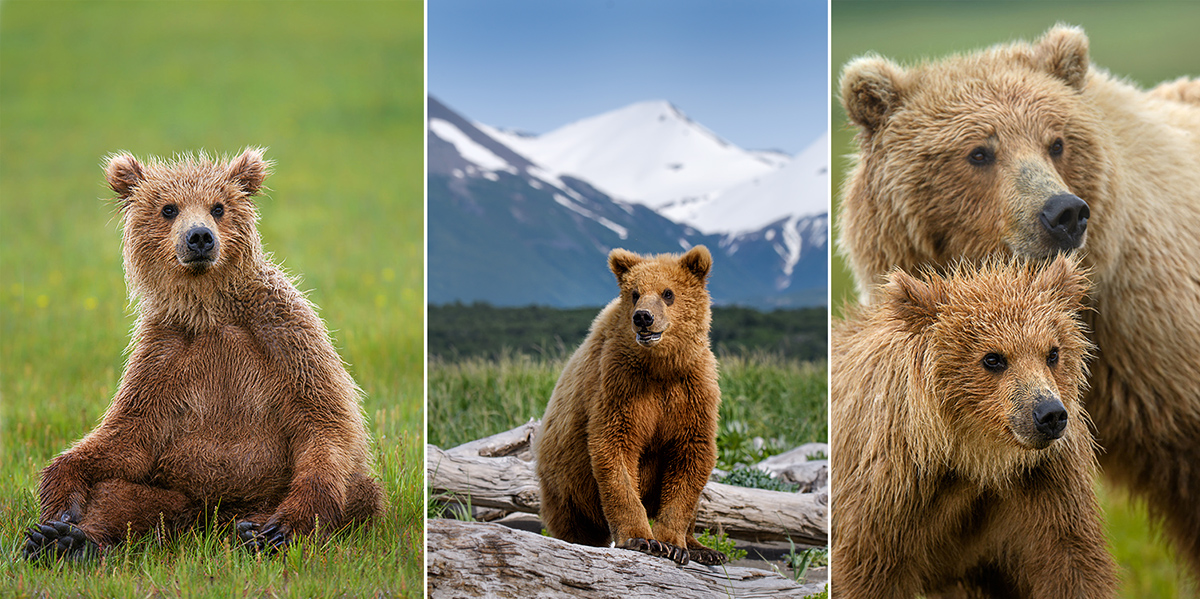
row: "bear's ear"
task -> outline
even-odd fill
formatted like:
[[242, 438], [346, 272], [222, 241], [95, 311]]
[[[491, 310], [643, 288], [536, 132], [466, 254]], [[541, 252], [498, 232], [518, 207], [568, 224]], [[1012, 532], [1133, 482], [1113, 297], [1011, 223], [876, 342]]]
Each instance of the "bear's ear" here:
[[1052, 75], [1062, 80], [1074, 89], [1081, 90], [1085, 85], [1089, 68], [1088, 50], [1089, 46], [1088, 38], [1081, 28], [1059, 24], [1050, 29], [1039, 41], [1035, 49], [1035, 56], [1040, 67]]
[[1063, 300], [1068, 309], [1077, 311], [1083, 308], [1085, 295], [1091, 287], [1086, 274], [1082, 269], [1076, 256], [1061, 254], [1049, 262], [1042, 265], [1036, 274], [1033, 283], [1033, 288], [1050, 292]]
[[253, 196], [261, 189], [262, 184], [270, 169], [270, 163], [263, 158], [265, 148], [250, 147], [245, 149], [241, 156], [231, 162], [226, 171], [226, 176], [230, 181], [238, 184], [248, 196]]
[[698, 280], [705, 281], [711, 269], [712, 263], [712, 259], [710, 253], [704, 245], [697, 245], [691, 249], [681, 257], [679, 261], [680, 265], [697, 277]]
[[623, 282], [624, 275], [634, 266], [643, 261], [642, 257], [632, 252], [620, 248], [616, 248], [611, 251], [608, 258], [609, 266], [611, 270], [617, 278], [618, 283]]
[[889, 275], [887, 283], [884, 285], [885, 305], [893, 317], [905, 324], [905, 330], [918, 333], [935, 322], [937, 318], [940, 304], [945, 302], [945, 294], [933, 279], [935, 275], [929, 275], [930, 281], [922, 281], [899, 269]]
[[901, 104], [901, 83], [904, 73], [903, 69], [888, 59], [875, 55], [866, 55], [853, 60], [844, 67], [840, 82], [841, 103], [848, 117], [869, 134], [873, 134], [883, 126], [890, 113]]
[[[134, 190], [145, 178], [142, 167], [132, 155], [123, 151], [109, 156], [105, 170], [106, 178], [110, 187], [117, 195], [119, 200], [127, 200], [132, 194]], [[128, 202], [121, 202], [122, 209], [126, 206]]]

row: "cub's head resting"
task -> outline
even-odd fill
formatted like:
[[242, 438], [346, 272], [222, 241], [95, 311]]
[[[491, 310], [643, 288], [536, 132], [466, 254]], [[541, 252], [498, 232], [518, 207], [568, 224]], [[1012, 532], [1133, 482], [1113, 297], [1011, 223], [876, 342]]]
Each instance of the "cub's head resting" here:
[[711, 255], [705, 246], [697, 246], [682, 255], [670, 254], [643, 256], [618, 248], [610, 252], [609, 265], [620, 286], [619, 308], [636, 344], [643, 348], [669, 347], [681, 342], [690, 342], [701, 336], [707, 339], [711, 319], [710, 298], [705, 285], [712, 265]]

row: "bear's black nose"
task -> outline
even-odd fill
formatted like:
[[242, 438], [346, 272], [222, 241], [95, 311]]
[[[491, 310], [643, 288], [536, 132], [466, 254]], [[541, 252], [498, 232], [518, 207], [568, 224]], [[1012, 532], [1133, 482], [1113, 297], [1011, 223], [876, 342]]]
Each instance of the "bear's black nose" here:
[[203, 226], [197, 226], [188, 230], [185, 236], [186, 245], [189, 251], [202, 256], [206, 256], [212, 251], [215, 246], [215, 238], [212, 231], [208, 228]]
[[1079, 247], [1086, 230], [1090, 210], [1086, 202], [1073, 194], [1063, 193], [1052, 196], [1046, 201], [1040, 214], [1039, 219], [1053, 241], [1061, 249], [1074, 249]]
[[633, 316], [633, 321], [634, 325], [640, 328], [648, 328], [654, 323], [654, 317], [648, 310], [636, 310]]
[[1068, 416], [1064, 406], [1058, 398], [1049, 398], [1038, 402], [1033, 409], [1033, 418], [1038, 431], [1050, 439], [1056, 439], [1062, 436], [1067, 423]]

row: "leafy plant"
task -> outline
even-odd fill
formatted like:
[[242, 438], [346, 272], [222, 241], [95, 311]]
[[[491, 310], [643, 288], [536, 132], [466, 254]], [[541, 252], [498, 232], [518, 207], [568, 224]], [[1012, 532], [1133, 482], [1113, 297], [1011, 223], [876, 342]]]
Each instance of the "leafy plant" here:
[[725, 532], [714, 534], [709, 530], [705, 528], [696, 538], [702, 545], [721, 552], [728, 556], [731, 562], [740, 560], [745, 558], [747, 554], [746, 550], [736, 548], [734, 540], [729, 539]]
[[[748, 466], [789, 449], [787, 441], [780, 436], [769, 439], [752, 435], [749, 425], [742, 419], [723, 421], [717, 438], [718, 452], [718, 460], [717, 467], [723, 470], [735, 470], [740, 466]], [[735, 402], [744, 402], [746, 398], [738, 397]]]
[[792, 575], [793, 579], [798, 581], [804, 578], [810, 566], [819, 566], [828, 564], [828, 553], [827, 549], [817, 548], [809, 548], [798, 552], [793, 541], [789, 538], [788, 540], [790, 548], [789, 553], [783, 556], [783, 560], [788, 567], [792, 570]]
[[721, 483], [751, 488], [787, 492], [795, 492], [800, 486], [796, 484], [789, 483], [773, 477], [768, 473], [756, 468], [743, 467], [735, 469], [721, 479]]
[[828, 584], [826, 584], [824, 589], [821, 592], [806, 596], [805, 599], [828, 599], [829, 595]]

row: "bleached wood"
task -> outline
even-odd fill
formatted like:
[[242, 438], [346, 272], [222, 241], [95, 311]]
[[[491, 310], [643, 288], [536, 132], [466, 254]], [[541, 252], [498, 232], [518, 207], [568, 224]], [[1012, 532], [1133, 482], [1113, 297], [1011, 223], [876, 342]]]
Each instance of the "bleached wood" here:
[[661, 599], [665, 597], [692, 599], [745, 598], [801, 598], [822, 591], [824, 583], [800, 584], [772, 572], [752, 568], [704, 566], [692, 563], [681, 567], [665, 559], [620, 549], [586, 547], [531, 533], [512, 529], [497, 524], [431, 519], [428, 526], [428, 592], [432, 599], [468, 597], [540, 598], [561, 597], [639, 599]]
[[[827, 496], [826, 492], [810, 493], [791, 493], [743, 488], [709, 481], [702, 493], [697, 513], [697, 527], [723, 531], [731, 537], [761, 541], [790, 539], [798, 543], [823, 545], [827, 543]], [[427, 474], [431, 490], [435, 494], [450, 492], [462, 499], [469, 495], [471, 506], [537, 513], [540, 507], [537, 479], [533, 462], [509, 456], [490, 458], [469, 455], [465, 452], [448, 452], [430, 444], [427, 448]]]

